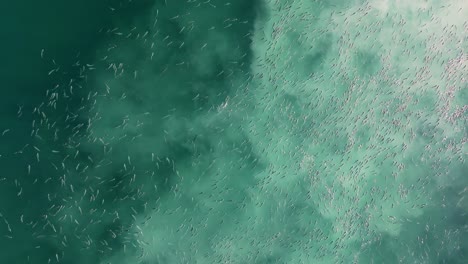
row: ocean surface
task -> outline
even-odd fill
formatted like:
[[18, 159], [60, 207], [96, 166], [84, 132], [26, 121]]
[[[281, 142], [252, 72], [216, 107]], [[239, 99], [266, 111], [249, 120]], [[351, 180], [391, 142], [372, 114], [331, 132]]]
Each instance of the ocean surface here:
[[468, 264], [468, 89], [468, 4], [462, 0], [366, 0], [206, 0], [46, 1], [0, 1], [0, 239], [0, 263], [141, 264], [216, 263], [262, 264], [271, 263], [390, 263]]

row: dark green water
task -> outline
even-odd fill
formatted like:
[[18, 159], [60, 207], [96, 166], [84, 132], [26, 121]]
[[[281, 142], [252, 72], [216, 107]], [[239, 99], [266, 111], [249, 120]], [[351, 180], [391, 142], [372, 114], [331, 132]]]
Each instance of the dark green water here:
[[82, 1], [70, 3], [55, 0], [47, 3], [20, 1], [0, 3], [1, 56], [0, 137], [0, 263], [394, 263], [466, 263], [468, 259], [467, 220], [468, 200], [464, 199], [468, 191], [467, 136], [466, 34], [462, 19], [468, 10], [463, 1], [453, 0], [443, 6], [435, 1], [417, 1], [409, 3], [347, 1], [263, 1], [259, 0], [217, 1]]

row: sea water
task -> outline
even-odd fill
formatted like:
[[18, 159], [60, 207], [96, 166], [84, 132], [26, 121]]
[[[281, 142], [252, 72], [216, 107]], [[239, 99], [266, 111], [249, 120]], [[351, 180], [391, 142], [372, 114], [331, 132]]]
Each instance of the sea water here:
[[468, 5], [461, 0], [367, 1], [244, 0], [232, 1], [133, 1], [26, 3], [16, 2], [3, 9], [2, 26], [5, 30], [3, 48], [0, 144], [1, 179], [0, 184], [0, 255], [2, 263], [441, 263], [467, 263], [467, 111], [467, 29]]

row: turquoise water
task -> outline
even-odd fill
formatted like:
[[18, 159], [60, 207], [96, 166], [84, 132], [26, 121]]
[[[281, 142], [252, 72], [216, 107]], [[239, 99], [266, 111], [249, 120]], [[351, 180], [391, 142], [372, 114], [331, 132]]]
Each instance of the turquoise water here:
[[135, 1], [94, 1], [37, 3], [17, 2], [1, 5], [2, 46], [2, 81], [0, 143], [0, 219], [1, 263], [431, 263], [467, 263], [467, 218], [467, 86], [466, 21], [468, 6], [462, 0], [439, 1], [270, 1], [258, 0], [218, 1]]

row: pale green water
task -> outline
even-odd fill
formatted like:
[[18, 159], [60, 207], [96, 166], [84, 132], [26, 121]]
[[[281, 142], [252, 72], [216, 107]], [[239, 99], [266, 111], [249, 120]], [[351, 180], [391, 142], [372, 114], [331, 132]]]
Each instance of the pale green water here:
[[[90, 2], [75, 10], [91, 10], [89, 24], [66, 23], [49, 38], [27, 48], [35, 57], [31, 68], [44, 67], [36, 74], [29, 73], [23, 78], [5, 73], [6, 83], [25, 82], [6, 101], [0, 161], [3, 167], [0, 237], [4, 249], [0, 256], [7, 263], [433, 263], [467, 263], [467, 148], [466, 21], [468, 6], [462, 1], [353, 1], [165, 1], [113, 3], [91, 8]], [[41, 80], [37, 93], [27, 95], [36, 80]]]

